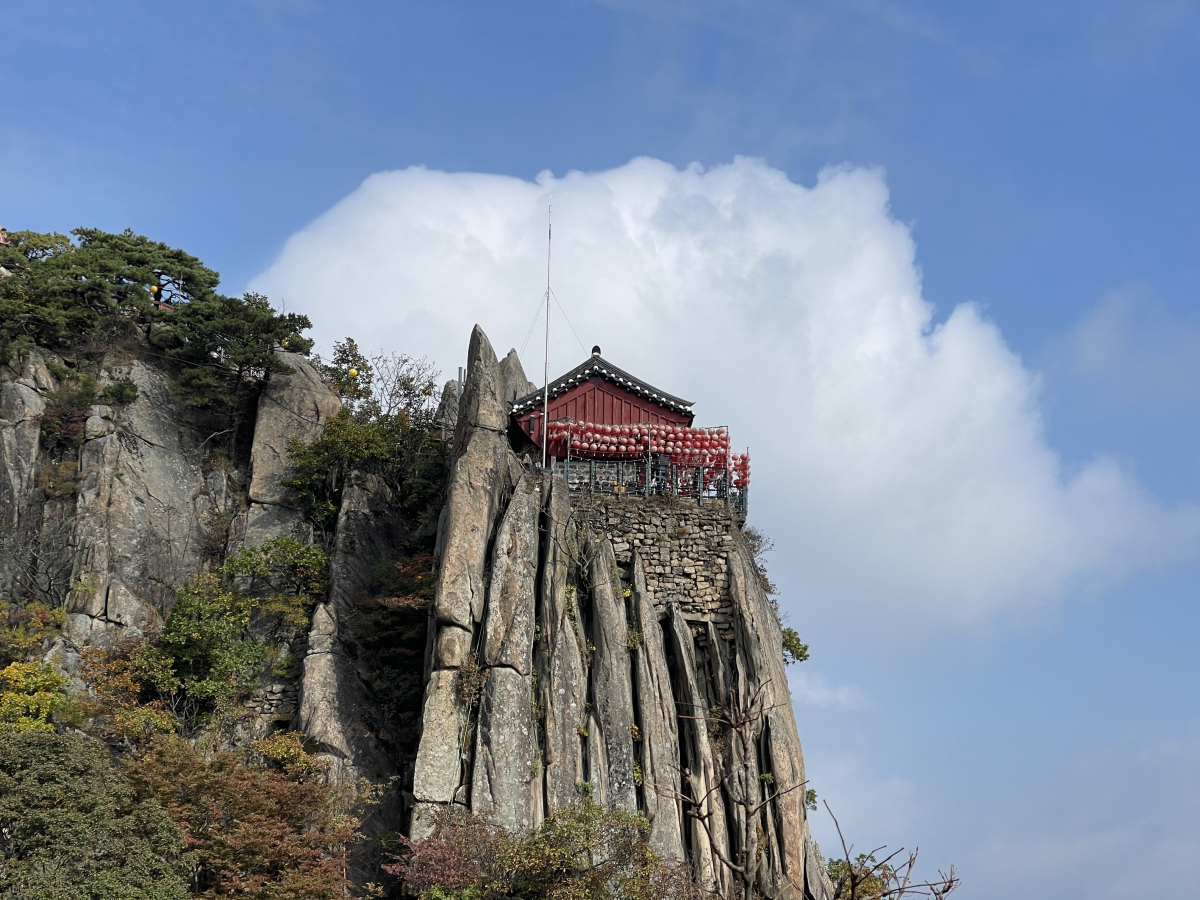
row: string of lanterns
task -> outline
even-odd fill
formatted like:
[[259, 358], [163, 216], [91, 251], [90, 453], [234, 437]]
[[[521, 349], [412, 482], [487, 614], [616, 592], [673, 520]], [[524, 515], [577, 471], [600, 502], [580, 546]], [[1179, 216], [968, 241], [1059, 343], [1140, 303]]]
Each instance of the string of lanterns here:
[[742, 487], [749, 484], [750, 462], [748, 453], [731, 454], [728, 430], [725, 426], [708, 428], [652, 424], [612, 425], [574, 421], [560, 421], [548, 423], [549, 452], [557, 457], [572, 456], [582, 458], [609, 458], [622, 459], [645, 458], [647, 454], [668, 455], [672, 464], [727, 470], [731, 473], [733, 486]]

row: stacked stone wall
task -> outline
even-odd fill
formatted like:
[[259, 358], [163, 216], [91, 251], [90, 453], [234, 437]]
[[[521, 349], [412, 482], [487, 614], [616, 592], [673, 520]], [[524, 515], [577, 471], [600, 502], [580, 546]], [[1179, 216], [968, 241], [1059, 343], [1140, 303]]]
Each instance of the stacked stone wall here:
[[733, 637], [733, 610], [729, 589], [728, 554], [733, 548], [734, 512], [721, 504], [701, 505], [681, 499], [652, 497], [576, 495], [571, 498], [576, 517], [596, 535], [610, 538], [618, 566], [627, 571], [635, 551], [640, 554], [645, 572], [647, 590], [654, 606], [676, 602], [688, 622], [711, 621], [727, 641]]

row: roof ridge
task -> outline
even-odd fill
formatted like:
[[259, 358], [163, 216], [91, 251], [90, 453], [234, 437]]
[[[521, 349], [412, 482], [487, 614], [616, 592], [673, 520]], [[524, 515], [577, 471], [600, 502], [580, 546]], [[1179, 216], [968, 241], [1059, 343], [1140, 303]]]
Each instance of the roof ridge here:
[[[665, 392], [634, 376], [598, 355], [594, 355], [582, 363], [550, 383], [547, 388], [552, 399], [584, 379], [584, 376], [594, 373], [600, 375], [613, 383], [661, 404], [682, 411], [689, 411], [693, 403]], [[513, 400], [512, 411], [517, 412], [540, 405], [547, 389], [543, 388]]]

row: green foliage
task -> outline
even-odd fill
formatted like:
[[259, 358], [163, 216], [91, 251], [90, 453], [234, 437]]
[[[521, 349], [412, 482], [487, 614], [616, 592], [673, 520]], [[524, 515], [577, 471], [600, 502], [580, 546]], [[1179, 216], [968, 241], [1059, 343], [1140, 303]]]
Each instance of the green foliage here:
[[309, 518], [323, 531], [332, 532], [346, 474], [356, 470], [377, 471], [385, 468], [390, 458], [397, 425], [391, 423], [359, 422], [347, 408], [329, 419], [321, 436], [308, 444], [292, 438], [287, 446], [291, 467], [288, 477], [282, 481], [306, 507]]
[[265, 739], [253, 742], [251, 746], [252, 750], [284, 769], [304, 774], [314, 774], [321, 770], [313, 756], [304, 749], [305, 735], [301, 732], [278, 732]]
[[66, 693], [66, 679], [56, 673], [48, 666], [30, 662], [12, 662], [0, 672], [0, 732], [53, 731], [57, 724], [78, 724], [81, 720], [78, 706]]
[[104, 400], [111, 405], [119, 406], [128, 405], [136, 399], [138, 392], [136, 384], [130, 378], [123, 378], [114, 381], [103, 389]]
[[25, 661], [29, 655], [39, 650], [44, 640], [59, 634], [67, 618], [63, 608], [52, 608], [44, 603], [35, 601], [23, 604], [0, 601], [0, 666], [5, 666], [12, 662]]
[[456, 672], [455, 679], [455, 691], [458, 701], [469, 709], [478, 701], [486, 682], [489, 670], [483, 666], [476, 653], [471, 652]]
[[241, 694], [253, 684], [262, 658], [261, 646], [246, 638], [246, 631], [258, 601], [226, 589], [216, 574], [201, 574], [193, 577], [192, 583], [180, 591], [166, 626], [159, 638], [158, 654], [146, 654], [143, 671], [150, 682], [166, 695], [179, 691], [196, 701], [217, 701]]
[[374, 370], [370, 361], [360, 350], [356, 342], [351, 337], [334, 343], [334, 354], [329, 363], [325, 363], [318, 357], [314, 358], [319, 370], [324, 378], [338, 393], [346, 405], [352, 408], [358, 403], [369, 399], [372, 394], [372, 385], [374, 378]]
[[265, 296], [249, 293], [240, 299], [213, 294], [195, 299], [162, 318], [160, 327], [152, 331], [151, 342], [178, 365], [175, 388], [186, 406], [214, 410], [235, 416], [241, 413], [243, 402], [252, 388], [273, 374], [292, 371], [273, 352], [285, 340], [293, 352], [306, 353], [311, 347], [311, 341], [301, 337], [299, 333], [312, 327], [306, 315], [276, 313]]
[[826, 863], [827, 873], [835, 889], [834, 900], [869, 900], [889, 895], [897, 884], [896, 871], [886, 863], [880, 863], [873, 854], [859, 854], [854, 861], [850, 862], [843, 858], [831, 858]]
[[433, 436], [432, 426], [435, 373], [427, 362], [400, 355], [365, 358], [352, 339], [337, 343], [332, 364], [317, 361], [326, 380], [341, 394], [345, 407], [328, 422], [322, 436], [308, 445], [294, 440], [287, 445], [292, 470], [283, 482], [303, 504], [311, 521], [324, 533], [331, 533], [347, 478], [354, 472], [379, 476], [396, 494], [398, 505], [415, 520], [424, 521], [439, 504], [444, 483], [446, 452], [445, 443]]
[[77, 447], [82, 442], [87, 414], [87, 409], [95, 403], [100, 389], [96, 380], [88, 373], [72, 373], [63, 381], [58, 390], [47, 396], [47, 407], [41, 417], [41, 437], [43, 445], [51, 453]]
[[776, 586], [769, 578], [766, 563], [766, 554], [774, 551], [775, 547], [773, 540], [760, 530], [752, 526], [745, 526], [742, 531], [753, 560], [760, 585], [777, 615], [779, 615], [778, 590]]
[[136, 798], [127, 780], [112, 767], [103, 746], [83, 736], [32, 731], [19, 734], [0, 734], [0, 895], [15, 900], [182, 900], [187, 897], [186, 887], [170, 865], [183, 848], [182, 833], [157, 802]]
[[267, 596], [260, 602], [263, 613], [278, 614], [293, 631], [307, 627], [315, 603], [328, 592], [329, 557], [318, 548], [285, 536], [272, 539], [257, 547], [244, 549], [230, 556], [220, 570], [227, 579], [247, 579], [253, 592], [266, 592]]
[[33, 345], [54, 349], [76, 346], [83, 340], [127, 336], [141, 325], [148, 326], [164, 316], [156, 307], [156, 297], [183, 303], [212, 296], [219, 277], [191, 255], [130, 232], [111, 234], [95, 229], [75, 229], [78, 245], [65, 235], [19, 231], [9, 235], [9, 244], [0, 248], [0, 263], [13, 274], [0, 281], [0, 358], [5, 358], [17, 347]]
[[207, 714], [250, 694], [270, 661], [267, 644], [253, 636], [249, 626], [256, 615], [278, 616], [289, 638], [306, 628], [313, 606], [327, 589], [328, 559], [320, 550], [288, 537], [280, 537], [232, 555], [216, 572], [197, 575], [179, 593], [166, 625], [154, 643], [139, 641], [107, 651], [92, 650], [85, 653], [85, 675], [96, 701], [89, 713], [110, 734], [134, 742], [179, 728], [190, 734]]
[[[301, 334], [312, 326], [305, 315], [277, 313], [265, 297], [253, 293], [237, 299], [216, 293], [219, 276], [192, 255], [127, 231], [116, 235], [96, 229], [76, 229], [77, 244], [64, 235], [21, 231], [10, 234], [10, 244], [0, 245], [0, 264], [11, 274], [0, 279], [0, 363], [21, 347], [37, 346], [61, 352], [97, 356], [122, 344], [167, 359], [173, 368], [173, 387], [186, 406], [216, 414], [227, 427], [231, 447], [259, 385], [275, 373], [290, 371], [274, 354], [278, 346], [301, 354], [309, 352], [312, 342]], [[52, 441], [71, 442], [83, 428], [77, 409], [52, 405], [45, 420]], [[133, 401], [137, 388], [126, 379], [109, 386], [104, 397], [116, 405]]]
[[782, 630], [782, 645], [784, 662], [788, 665], [809, 660], [809, 647], [801, 641], [795, 629], [785, 626]]
[[810, 811], [816, 811], [818, 795], [815, 789], [809, 788], [805, 790], [805, 807]]

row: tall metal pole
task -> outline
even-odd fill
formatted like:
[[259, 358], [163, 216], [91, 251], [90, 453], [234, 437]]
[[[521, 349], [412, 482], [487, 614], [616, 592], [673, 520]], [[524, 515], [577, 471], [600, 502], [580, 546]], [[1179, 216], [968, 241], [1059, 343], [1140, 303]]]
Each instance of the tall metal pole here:
[[552, 214], [552, 205], [548, 205], [548, 243], [547, 266], [547, 287], [545, 297], [546, 308], [545, 313], [544, 383], [543, 422], [542, 449], [542, 463], [543, 471], [547, 470], [548, 438], [548, 359], [550, 312], [550, 304], [551, 294], [550, 290], [551, 268]]

